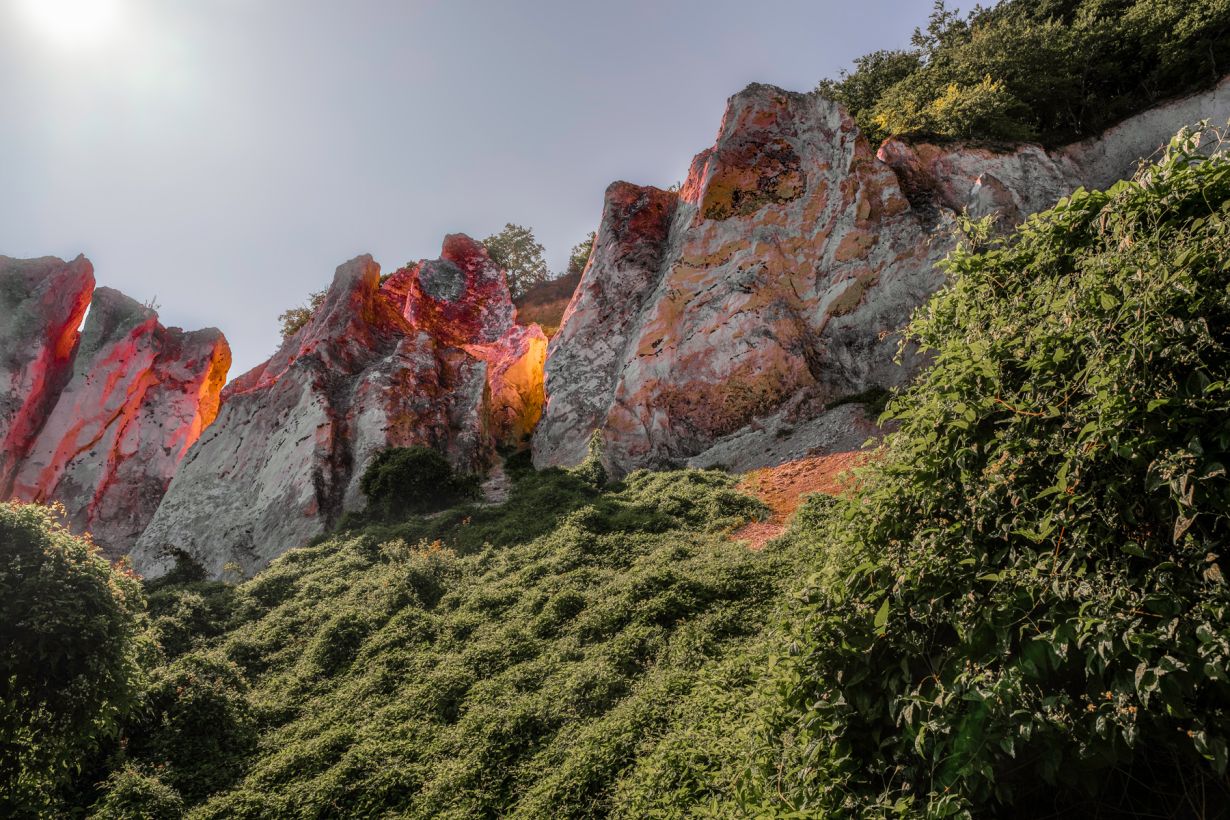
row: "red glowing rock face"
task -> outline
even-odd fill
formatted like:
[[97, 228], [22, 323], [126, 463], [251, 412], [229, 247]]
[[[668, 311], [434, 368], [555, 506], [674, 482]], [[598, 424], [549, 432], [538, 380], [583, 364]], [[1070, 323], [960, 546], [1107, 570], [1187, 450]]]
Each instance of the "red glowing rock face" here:
[[53, 258], [22, 260], [0, 257], [0, 498], [8, 498], [16, 472], [70, 375], [80, 324], [88, 305], [94, 282], [92, 265], [82, 256], [69, 263]]
[[546, 337], [537, 325], [519, 326], [504, 273], [491, 261], [482, 245], [464, 234], [446, 235], [439, 260], [423, 260], [396, 273], [385, 284], [382, 292], [404, 306], [404, 316], [418, 330], [429, 335], [442, 346], [460, 348], [486, 365], [488, 393], [487, 426], [498, 445], [519, 446], [528, 440], [540, 418], [545, 400], [542, 377], [547, 347]]
[[365, 467], [378, 452], [386, 447], [421, 445], [443, 451], [458, 470], [483, 471], [494, 457], [496, 445], [527, 437], [542, 408], [542, 367], [547, 342], [539, 329], [518, 327], [503, 275], [474, 240], [458, 235], [447, 237], [441, 259], [404, 268], [381, 285], [377, 263], [365, 255], [339, 267], [325, 300], [310, 321], [265, 363], [235, 380], [225, 389], [220, 416], [189, 453], [132, 555], [137, 570], [154, 577], [172, 568], [177, 551], [189, 555], [216, 578], [231, 560], [252, 573], [277, 555], [327, 532], [345, 512], [361, 510], [367, 503], [358, 486]]
[[782, 434], [770, 450], [785, 460], [804, 457], [842, 437], [818, 420], [837, 402], [875, 388], [892, 388], [907, 382], [924, 360], [908, 347], [896, 361], [901, 330], [911, 315], [945, 280], [934, 264], [953, 247], [957, 215], [995, 215], [1007, 228], [1081, 186], [1104, 188], [1131, 173], [1134, 159], [1150, 154], [1186, 123], [1230, 118], [1230, 79], [1216, 89], [1141, 113], [1090, 140], [1051, 152], [1037, 145], [992, 148], [954, 143], [939, 146], [888, 140], [875, 153], [842, 107], [818, 94], [796, 94], [757, 84], [730, 98], [715, 145], [697, 156], [678, 194], [618, 183], [609, 188], [593, 255], [549, 348], [545, 374], [548, 404], [532, 441], [536, 466], [572, 465], [583, 459], [591, 432], [601, 431], [607, 468], [618, 474], [633, 468], [747, 462], [745, 447], [762, 447], [766, 426]]
[[151, 519], [183, 455], [217, 413], [219, 396], [230, 362], [230, 350], [221, 332], [212, 329], [188, 333], [159, 325], [156, 313], [113, 289], [96, 289], [69, 380], [17, 473], [11, 496], [33, 502], [59, 501], [65, 507], [69, 523], [76, 531], [89, 531], [108, 554], [119, 555], [129, 550]]
[[[67, 265], [55, 259], [0, 262], [0, 292], [7, 308], [0, 315], [0, 348], [8, 352], [7, 374], [12, 386], [4, 400], [5, 420], [12, 420], [2, 452], [6, 467], [4, 498], [64, 505], [68, 522], [76, 531], [89, 531], [108, 554], [116, 557], [129, 549], [150, 520], [183, 455], [218, 412], [219, 396], [230, 361], [230, 351], [221, 333], [213, 329], [189, 333], [160, 326], [155, 312], [108, 288], [93, 289], [92, 267], [83, 257]], [[76, 331], [88, 304], [90, 310], [82, 333]]]
[[396, 274], [389, 282], [405, 285], [405, 317], [413, 325], [446, 346], [457, 347], [495, 343], [504, 338], [515, 324], [515, 313], [504, 273], [490, 260], [481, 244], [463, 234], [446, 235], [439, 260], [425, 260]]

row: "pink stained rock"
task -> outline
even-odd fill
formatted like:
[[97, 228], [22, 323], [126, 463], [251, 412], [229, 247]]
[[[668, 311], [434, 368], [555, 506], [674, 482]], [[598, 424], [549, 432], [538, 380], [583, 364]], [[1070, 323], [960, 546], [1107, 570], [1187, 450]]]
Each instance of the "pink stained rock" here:
[[483, 245], [462, 233], [445, 237], [439, 259], [421, 261], [398, 272], [386, 281], [381, 291], [404, 307], [404, 316], [415, 328], [433, 338], [440, 346], [460, 348], [486, 365], [488, 400], [487, 426], [497, 445], [515, 447], [527, 442], [542, 413], [545, 397], [542, 378], [548, 340], [537, 325], [519, 326], [504, 273], [490, 260]]
[[160, 325], [156, 313], [113, 289], [96, 289], [74, 361], [72, 373], [17, 473], [11, 493], [15, 499], [42, 503], [57, 501], [66, 507], [68, 522], [76, 531], [89, 531], [108, 555], [119, 556], [131, 548], [153, 515], [185, 452], [218, 413], [219, 396], [230, 362], [230, 350], [223, 335], [214, 328], [190, 333]]
[[0, 256], [0, 497], [9, 498], [15, 473], [70, 376], [78, 338], [78, 329], [87, 309], [94, 284], [92, 264], [82, 256], [68, 263], [52, 257], [24, 260]]
[[493, 454], [487, 423], [487, 365], [459, 348], [448, 348], [404, 318], [401, 307], [379, 285], [379, 266], [367, 255], [339, 267], [324, 302], [308, 324], [283, 344], [270, 360], [235, 380], [225, 389], [220, 416], [191, 449], [132, 555], [137, 570], [154, 577], [173, 567], [176, 554], [188, 555], [216, 578], [229, 561], [252, 573], [281, 553], [327, 532], [346, 511], [360, 510], [366, 504], [358, 485], [364, 468], [375, 454], [386, 447], [420, 445], [439, 449], [462, 471], [484, 469]]
[[[714, 146], [697, 155], [678, 194], [617, 183], [608, 190], [593, 257], [549, 346], [544, 378], [548, 403], [532, 441], [536, 466], [578, 464], [593, 430], [601, 433], [606, 466], [616, 475], [640, 467], [758, 463], [760, 449], [779, 460], [813, 455], [849, 438], [824, 420], [829, 408], [849, 398], [906, 384], [925, 360], [908, 346], [896, 360], [902, 330], [911, 315], [945, 280], [935, 264], [955, 246], [958, 216], [994, 216], [1005, 230], [1082, 186], [1104, 188], [1132, 174], [1135, 159], [1150, 155], [1184, 125], [1230, 119], [1230, 78], [1214, 89], [1144, 111], [1094, 138], [1053, 151], [1037, 145], [925, 144], [890, 138], [874, 153], [847, 112], [819, 94], [795, 94], [755, 84], [731, 98]], [[761, 433], [775, 430], [771, 444]]]
[[503, 339], [515, 326], [515, 311], [504, 273], [491, 261], [482, 244], [463, 234], [449, 234], [444, 240], [440, 257], [434, 260], [423, 260], [392, 281], [403, 281], [406, 292], [405, 317], [415, 327], [429, 334], [444, 346], [457, 347], [495, 343]]
[[621, 183], [609, 188], [594, 255], [548, 353], [546, 369], [547, 408], [533, 440], [538, 466], [575, 464], [584, 458], [591, 431], [601, 430], [607, 466], [614, 472], [681, 464], [728, 435], [788, 405], [805, 415], [818, 412], [828, 403], [872, 386], [901, 384], [910, 369], [893, 364], [901, 327], [913, 309], [941, 284], [925, 229], [913, 214], [892, 170], [878, 162], [846, 111], [815, 94], [793, 94], [756, 84], [731, 99], [714, 147], [698, 155], [678, 195]]

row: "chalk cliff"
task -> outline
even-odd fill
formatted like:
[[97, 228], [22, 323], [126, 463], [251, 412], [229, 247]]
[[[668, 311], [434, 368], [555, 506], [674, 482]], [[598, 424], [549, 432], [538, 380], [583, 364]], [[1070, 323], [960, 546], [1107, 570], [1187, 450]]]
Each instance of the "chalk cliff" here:
[[381, 284], [379, 266], [367, 255], [340, 266], [323, 302], [310, 320], [266, 362], [227, 385], [218, 419], [189, 452], [154, 517], [131, 555], [137, 570], [152, 577], [168, 571], [179, 553], [190, 557], [216, 578], [230, 561], [250, 574], [289, 548], [304, 544], [335, 526], [345, 512], [361, 510], [366, 502], [358, 485], [366, 465], [382, 448], [423, 445], [445, 453], [457, 470], [483, 472], [500, 446], [514, 446], [532, 430], [542, 406], [542, 366], [547, 342], [538, 328], [517, 326], [505, 278], [478, 243], [460, 234], [446, 237], [440, 258], [403, 268]]
[[[184, 453], [216, 415], [231, 356], [225, 338], [215, 328], [190, 333], [160, 325], [156, 312], [109, 288], [95, 289], [91, 264], [81, 256], [69, 264], [54, 259], [22, 260], [0, 259], [0, 347], [5, 353], [0, 375], [10, 388], [0, 400], [4, 498], [64, 505], [67, 521], [76, 531], [88, 531], [109, 556], [127, 553], [151, 518]], [[83, 331], [77, 332], [88, 306]]]
[[797, 94], [752, 84], [730, 100], [714, 147], [698, 154], [679, 192], [615, 182], [608, 190], [594, 253], [548, 349], [545, 377], [548, 402], [532, 443], [536, 466], [579, 463], [592, 431], [600, 430], [608, 469], [618, 474], [639, 467], [761, 464], [849, 446], [851, 423], [859, 434], [875, 429], [864, 416], [842, 425], [822, 421], [827, 409], [904, 384], [923, 362], [913, 349], [900, 347], [901, 330], [912, 312], [945, 281], [934, 265], [953, 247], [957, 215], [995, 215], [1005, 229], [1080, 187], [1104, 187], [1132, 174], [1135, 161], [1152, 153], [1185, 124], [1230, 119], [1230, 82], [1215, 89], [1146, 111], [1093, 139], [1054, 151], [1035, 145], [997, 146], [913, 143], [893, 138], [874, 150], [842, 107], [818, 94]]

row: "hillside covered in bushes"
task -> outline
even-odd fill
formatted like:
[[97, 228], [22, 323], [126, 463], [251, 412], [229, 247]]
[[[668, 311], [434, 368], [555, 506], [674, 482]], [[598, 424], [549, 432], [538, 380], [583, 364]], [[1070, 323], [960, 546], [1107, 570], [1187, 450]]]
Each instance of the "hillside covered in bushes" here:
[[976, 8], [964, 15], [946, 8], [943, 0], [937, 0], [928, 25], [916, 31], [909, 48], [877, 51], [856, 60], [853, 70], [820, 84], [820, 89], [846, 106], [873, 141], [896, 134], [987, 140], [1037, 139], [1054, 146], [1089, 136], [1159, 101], [1216, 84], [1230, 67], [1230, 1], [1174, 2], [1170, 0], [1009, 0]]
[[[1197, 151], [1217, 132], [1178, 137], [1160, 162], [1107, 192], [1079, 192], [1002, 239], [971, 223], [964, 246], [946, 262], [953, 282], [918, 315], [909, 332], [935, 364], [887, 407], [897, 424], [847, 499], [812, 498], [784, 536], [755, 553], [728, 535], [763, 510], [717, 471], [640, 472], [608, 484], [596, 459], [575, 470], [534, 471], [515, 460], [510, 501], [407, 516], [389, 508], [314, 546], [288, 553], [255, 578], [235, 585], [193, 579], [190, 566], [141, 592], [30, 507], [0, 507], [0, 527], [27, 546], [20, 568], [0, 576], [4, 601], [54, 596], [59, 579], [95, 600], [98, 640], [41, 667], [48, 643], [22, 632], [29, 619], [5, 618], [16, 653], [6, 653], [4, 730], [5, 815], [51, 811], [107, 817], [542, 816], [1217, 816], [1227, 804], [1227, 743], [1230, 738], [1230, 593], [1223, 570], [1230, 490], [1225, 467], [1230, 438], [1230, 158]], [[39, 622], [44, 636], [79, 625]]]

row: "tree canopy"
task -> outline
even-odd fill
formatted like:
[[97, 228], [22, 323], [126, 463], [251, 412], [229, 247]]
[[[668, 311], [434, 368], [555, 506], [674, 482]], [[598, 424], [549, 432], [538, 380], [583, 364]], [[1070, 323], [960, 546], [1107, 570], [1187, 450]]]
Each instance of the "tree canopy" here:
[[491, 260], [506, 272], [509, 289], [514, 299], [521, 296], [530, 288], [551, 278], [544, 254], [544, 246], [538, 243], [531, 229], [523, 226], [507, 223], [502, 231], [481, 240]]
[[59, 791], [101, 741], [114, 735], [121, 719], [135, 706], [141, 690], [141, 627], [145, 603], [138, 580], [120, 569], [113, 568], [89, 541], [73, 535], [59, 523], [53, 508], [0, 502], [0, 792], [0, 815], [8, 817], [53, 814]]
[[567, 272], [569, 274], [576, 274], [582, 272], [588, 264], [596, 239], [596, 232], [590, 232], [586, 238], [573, 247], [570, 253]]
[[820, 83], [818, 89], [845, 105], [872, 139], [901, 134], [994, 140], [1038, 139], [1057, 144], [1090, 135], [1157, 101], [1215, 83], [1230, 66], [1230, 0], [1178, 2], [1171, 0], [1011, 0], [961, 16], [938, 1], [925, 29], [916, 29], [909, 49], [877, 51], [856, 60], [854, 69]]

